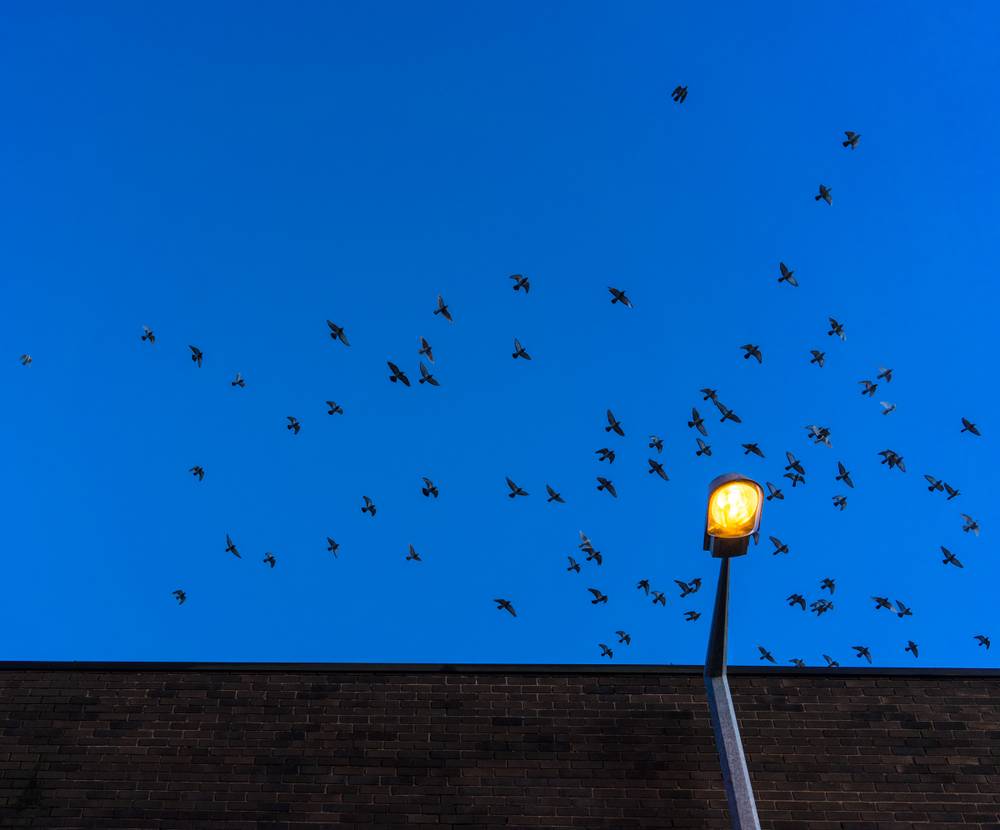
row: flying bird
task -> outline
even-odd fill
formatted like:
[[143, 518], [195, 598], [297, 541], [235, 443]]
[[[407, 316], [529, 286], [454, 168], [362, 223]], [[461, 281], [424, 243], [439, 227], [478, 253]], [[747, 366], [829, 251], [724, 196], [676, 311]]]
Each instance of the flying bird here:
[[820, 588], [822, 590], [828, 590], [832, 595], [835, 591], [835, 579], [831, 578], [825, 578], [821, 581]]
[[762, 363], [762, 354], [758, 345], [752, 344], [743, 344], [740, 348], [745, 351], [744, 359], [748, 359], [753, 356], [759, 363]]
[[700, 612], [693, 610], [688, 610], [684, 612], [685, 621], [695, 621], [701, 616]]
[[904, 649], [904, 651], [912, 653], [914, 658], [918, 658], [918, 646], [913, 640], [908, 640], [907, 645]]
[[788, 661], [796, 667], [803, 668], [807, 666], [801, 658], [792, 658]]
[[516, 612], [512, 605], [510, 600], [506, 599], [496, 598], [493, 601], [497, 603], [496, 610], [504, 610], [510, 613], [513, 617], [517, 616]]
[[328, 400], [326, 403], [328, 407], [328, 415], [340, 414], [344, 414], [344, 410], [340, 405], [333, 401]]
[[777, 281], [780, 283], [785, 282], [794, 287], [798, 287], [798, 283], [794, 276], [794, 271], [787, 268], [784, 262], [779, 262], [780, 275]]
[[594, 547], [588, 537], [582, 531], [578, 531], [581, 540], [579, 544], [578, 543], [578, 548], [584, 551], [589, 552], [593, 551]]
[[961, 433], [968, 432], [976, 436], [982, 436], [976, 425], [964, 417], [960, 419], [964, 427], [960, 431]]
[[668, 476], [665, 472], [663, 465], [654, 459], [651, 458], [647, 459], [649, 467], [648, 473], [651, 474], [655, 473], [662, 479], [666, 481], [670, 480]]
[[712, 400], [713, 402], [717, 400], [717, 390], [709, 388], [704, 388], [699, 391], [703, 394], [703, 401]]
[[368, 512], [373, 519], [375, 516], [377, 511], [376, 506], [372, 500], [367, 496], [363, 496], [363, 505], [360, 511], [363, 513]]
[[337, 325], [330, 320], [326, 320], [326, 324], [330, 330], [330, 337], [334, 340], [339, 340], [346, 346], [351, 346], [346, 336], [344, 328]]
[[846, 341], [846, 334], [843, 325], [836, 320], [835, 318], [829, 317], [830, 330], [827, 332], [829, 336], [838, 336], [842, 341]]
[[928, 481], [929, 485], [927, 489], [930, 492], [943, 490], [943, 481], [928, 474], [924, 474], [924, 478]]
[[434, 359], [431, 346], [425, 338], [421, 336], [420, 339], [421, 346], [418, 352], [419, 355], [426, 356], [429, 361], [433, 363]]
[[514, 338], [514, 351], [511, 356], [515, 359], [520, 358], [527, 360], [531, 360], [530, 356], [517, 338]]
[[896, 404], [884, 401], [880, 401], [880, 404], [883, 410], [882, 413], [883, 415], [887, 415], [893, 412], [897, 408]]
[[426, 477], [422, 477], [425, 486], [420, 490], [425, 497], [433, 496], [434, 498], [438, 498], [439, 494], [438, 487], [434, 484], [432, 480]]
[[880, 464], [887, 464], [889, 469], [897, 466], [901, 471], [905, 473], [905, 468], [903, 457], [891, 449], [887, 449], [877, 453], [883, 457]]
[[149, 326], [143, 325], [143, 334], [140, 339], [144, 341], [148, 341], [152, 344], [155, 343], [155, 335], [153, 331]]
[[786, 451], [786, 457], [788, 464], [783, 468], [786, 470], [793, 470], [803, 476], [805, 475], [805, 470], [801, 463], [794, 455], [791, 451]]
[[245, 380], [240, 372], [237, 372], [235, 377], [233, 381], [231, 381], [231, 386], [235, 387], [244, 388], [246, 385]]
[[338, 556], [338, 550], [340, 546], [335, 540], [328, 536], [326, 537], [327, 545], [327, 551], [333, 553], [336, 559]]
[[584, 549], [587, 555], [586, 561], [596, 561], [597, 565], [601, 566], [603, 562], [603, 557], [601, 552], [591, 547], [589, 547]]
[[618, 643], [621, 644], [623, 643], [627, 645], [631, 645], [631, 635], [624, 631], [620, 630], [615, 632], [619, 638]]
[[967, 514], [962, 513], [961, 515], [964, 521], [964, 524], [962, 528], [963, 532], [971, 532], [978, 537], [980, 530], [980, 526], [977, 521]]
[[744, 456], [752, 453], [764, 459], [764, 454], [757, 443], [752, 442], [750, 443], [744, 443], [740, 445], [745, 449]]
[[846, 508], [847, 504], [847, 497], [843, 495], [835, 495], [832, 500], [834, 507], [839, 509], [842, 511]]
[[846, 140], [842, 142], [842, 146], [846, 148], [848, 147], [853, 151], [857, 146], [860, 138], [860, 134], [848, 130], [843, 132], [846, 137]]
[[648, 597], [650, 591], [650, 587], [648, 579], [642, 579], [637, 583], [636, 588], [639, 590], [643, 590]]
[[620, 436], [625, 436], [621, 422], [617, 420], [612, 411], [613, 410], [607, 409], [606, 416], [608, 423], [608, 425], [604, 427], [605, 432], [609, 432], [613, 431]]
[[834, 606], [833, 602], [823, 598], [822, 598], [815, 601], [810, 604], [810, 610], [816, 613], [817, 617], [828, 611], [832, 610]]
[[617, 492], [612, 482], [608, 479], [601, 476], [597, 476], [596, 479], [598, 482], [597, 490], [600, 491], [604, 490], [617, 499]]
[[858, 383], [864, 387], [861, 391], [861, 395], [863, 396], [867, 394], [871, 398], [877, 389], [878, 384], [866, 379], [858, 382]]
[[659, 437], [655, 435], [650, 435], [649, 441], [648, 448], [652, 449], [656, 449], [657, 453], [662, 453], [663, 448], [664, 444], [663, 440]]
[[598, 644], [601, 649], [601, 657], [607, 656], [609, 659], [613, 659], [613, 651], [606, 644], [600, 643]]
[[882, 608], [886, 608], [890, 610], [890, 611], [894, 611], [891, 602], [885, 597], [873, 596], [870, 598], [876, 602], [874, 610], [878, 610]]
[[688, 92], [688, 86], [678, 85], [673, 91], [671, 95], [672, 98], [675, 103], [683, 103], [686, 99]]
[[276, 559], [272, 553], [268, 551], [262, 561], [267, 564], [273, 569], [276, 563]]
[[912, 616], [912, 610], [906, 606], [903, 602], [897, 599], [896, 604], [898, 609], [897, 614], [898, 617], [901, 618], [908, 616]]
[[286, 416], [286, 418], [289, 422], [286, 426], [286, 430], [292, 430], [295, 435], [299, 434], [300, 429], [301, 425], [297, 418], [293, 416]]
[[547, 502], [566, 503], [561, 495], [561, 494], [554, 490], [550, 485], [546, 484], [545, 486], [548, 494]]
[[193, 475], [199, 479], [199, 481], [203, 481], [205, 475], [205, 471], [203, 467], [199, 465], [196, 465], [189, 469], [189, 470]]
[[619, 303], [628, 308], [633, 308], [633, 305], [630, 299], [626, 295], [626, 291], [611, 287], [608, 287], [608, 291], [612, 295], [611, 304]]
[[891, 382], [892, 380], [893, 369], [889, 368], [879, 367], [879, 372], [876, 379], [883, 380], [887, 383]]
[[414, 561], [418, 562], [422, 561], [420, 556], [417, 552], [412, 544], [409, 544], [408, 549], [408, 553], [404, 561]]
[[600, 448], [594, 452], [600, 456], [598, 461], [608, 461], [609, 463], [613, 463], [615, 459], [615, 451], [608, 448]]
[[226, 534], [226, 546], [225, 551], [231, 553], [238, 558], [242, 558], [238, 551], [236, 546], [229, 535], [230, 534]]
[[818, 364], [820, 368], [823, 368], [825, 361], [825, 352], [820, 351], [813, 348], [810, 352], [812, 356], [809, 364]]
[[973, 636], [978, 642], [979, 646], [984, 646], [988, 651], [992, 642], [988, 636], [978, 634]]
[[432, 312], [436, 315], [440, 314], [450, 322], [454, 322], [448, 306], [443, 300], [442, 295], [438, 294], [437, 297], [437, 308]]
[[527, 295], [531, 287], [530, 286], [529, 278], [520, 274], [510, 275], [509, 279], [514, 280], [513, 290], [516, 292], [522, 288]]
[[[421, 360], [419, 363], [419, 369], [421, 377], [418, 380], [418, 384], [428, 383], [433, 386], [440, 386], [440, 383], [428, 369]], [[405, 385], [410, 385], [407, 381]], [[402, 379], [405, 381], [405, 375]]]
[[770, 482], [765, 482], [768, 492], [766, 499], [768, 501], [775, 499], [784, 500], [784, 496], [781, 490], [777, 486]]
[[797, 603], [801, 608], [801, 610], [806, 611], [806, 604], [805, 599], [801, 594], [793, 593], [786, 598], [789, 607], [794, 607]]
[[775, 548], [771, 555], [784, 554], [789, 554], [789, 546], [776, 537], [774, 536], [769, 536], [769, 540], [771, 541]]
[[652, 593], [654, 597], [652, 604], [659, 604], [665, 607], [666, 605], [666, 599], [664, 593], [659, 591], [653, 590]]
[[595, 605], [600, 603], [607, 604], [608, 599], [607, 595], [603, 594], [599, 589], [593, 588], [586, 589], [596, 597], [590, 602]]
[[724, 423], [726, 420], [730, 420], [736, 423], [741, 423], [741, 418], [731, 409], [726, 406], [721, 402], [716, 399], [712, 401], [721, 414], [720, 423]]
[[512, 499], [518, 496], [525, 496], [529, 495], [528, 492], [516, 484], [508, 477], [505, 478], [508, 487], [511, 491], [507, 496]]
[[943, 486], [948, 495], [945, 501], [950, 500], [960, 495], [960, 490], [952, 487], [946, 482], [942, 482]]
[[854, 484], [849, 471], [846, 468], [842, 462], [838, 461], [838, 474], [835, 478], [835, 480], [844, 482], [849, 487], [854, 488]]
[[19, 359], [22, 366], [29, 366], [33, 361], [33, 357], [29, 354], [26, 353], [21, 355]]
[[571, 571], [578, 573], [582, 572], [581, 571], [581, 567], [579, 563], [571, 556], [567, 556], [569, 564], [566, 570]]
[[771, 652], [762, 646], [758, 645], [758, 649], [760, 653], [759, 659], [763, 660], [767, 660], [772, 663], [777, 663]]
[[792, 485], [793, 489], [800, 483], [805, 484], [805, 477], [800, 474], [793, 472], [786, 472], [783, 476], [788, 478], [792, 481]]
[[191, 360], [196, 363], [199, 368], [202, 366], [203, 356], [203, 352], [197, 347], [189, 344], [189, 349], [192, 351]]
[[701, 586], [702, 578], [694, 578], [688, 583], [675, 579], [674, 582], [681, 590], [680, 598], [684, 598], [690, 594], [697, 592]]
[[856, 657], [860, 658], [864, 657], [870, 665], [872, 663], [872, 659], [868, 646], [851, 646], [857, 653]]
[[692, 408], [692, 420], [688, 421], [688, 427], [697, 429], [704, 437], [708, 435], [703, 419], [696, 408]]
[[389, 379], [392, 383], [400, 382], [408, 388], [411, 384], [404, 372], [400, 370], [398, 366], [391, 361], [387, 361], [387, 365], [392, 373]]
[[696, 456], [700, 456], [704, 455], [709, 457], [712, 455], [711, 446], [705, 443], [701, 438], [697, 438], [696, 440], [699, 448], [696, 452]]
[[964, 566], [952, 552], [943, 546], [939, 546], [945, 558], [941, 562], [946, 565], [951, 564], [959, 568], [964, 568]]
[[172, 592], [172, 594], [177, 600], [179, 605], [183, 605], [186, 600], [186, 592], [181, 589], [177, 589]]
[[832, 196], [830, 188], [822, 184], [819, 185], [818, 194], [814, 196], [815, 201], [824, 200], [828, 205], [832, 205]]
[[839, 667], [840, 663], [829, 656], [823, 653], [823, 657], [827, 663], [827, 668]]

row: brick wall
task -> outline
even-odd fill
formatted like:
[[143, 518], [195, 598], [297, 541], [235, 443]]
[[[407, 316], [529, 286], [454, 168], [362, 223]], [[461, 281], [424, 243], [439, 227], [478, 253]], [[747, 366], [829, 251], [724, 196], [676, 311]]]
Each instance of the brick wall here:
[[[199, 828], [398, 827], [423, 824], [438, 827], [729, 827], [701, 676], [686, 670], [504, 668], [427, 671], [362, 667], [306, 670], [302, 667], [166, 669], [0, 668], [0, 828]], [[954, 676], [776, 670], [733, 674], [730, 678], [763, 827], [891, 830], [956, 827], [1000, 829], [1000, 673], [969, 673]]]

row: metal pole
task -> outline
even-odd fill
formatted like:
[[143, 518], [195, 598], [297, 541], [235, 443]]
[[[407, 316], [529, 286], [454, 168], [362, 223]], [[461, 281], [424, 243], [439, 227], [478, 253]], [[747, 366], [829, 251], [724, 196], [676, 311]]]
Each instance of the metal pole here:
[[760, 830], [759, 820], [726, 673], [729, 570], [729, 557], [722, 556], [704, 674], [711, 719], [720, 760], [733, 830]]

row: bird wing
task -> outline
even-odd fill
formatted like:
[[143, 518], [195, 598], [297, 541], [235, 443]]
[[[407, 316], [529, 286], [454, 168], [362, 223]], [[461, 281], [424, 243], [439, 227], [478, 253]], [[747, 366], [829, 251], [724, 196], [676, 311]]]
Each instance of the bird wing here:
[[595, 597], [595, 598], [599, 598], [602, 596], [601, 591], [595, 588], [588, 588], [588, 591], [592, 593]]

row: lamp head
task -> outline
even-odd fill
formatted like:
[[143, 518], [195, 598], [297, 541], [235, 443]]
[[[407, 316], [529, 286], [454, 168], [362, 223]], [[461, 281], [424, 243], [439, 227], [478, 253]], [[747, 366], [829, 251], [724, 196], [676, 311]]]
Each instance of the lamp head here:
[[703, 548], [712, 552], [713, 557], [731, 557], [747, 554], [750, 536], [757, 542], [763, 502], [763, 490], [758, 483], [738, 473], [728, 473], [718, 477], [710, 483]]

